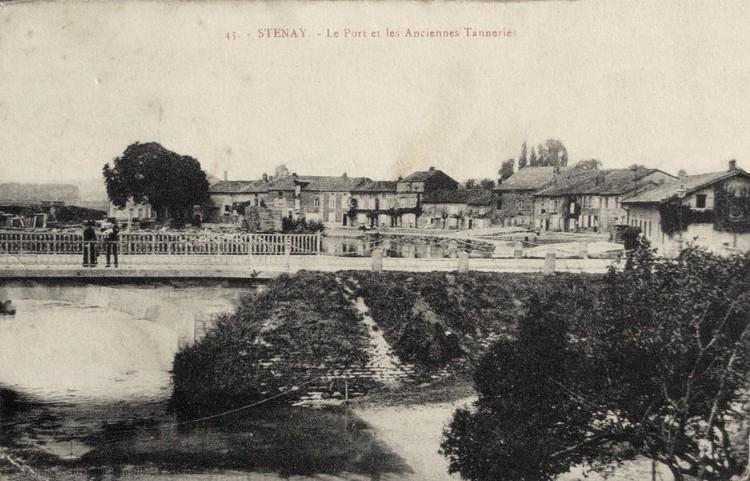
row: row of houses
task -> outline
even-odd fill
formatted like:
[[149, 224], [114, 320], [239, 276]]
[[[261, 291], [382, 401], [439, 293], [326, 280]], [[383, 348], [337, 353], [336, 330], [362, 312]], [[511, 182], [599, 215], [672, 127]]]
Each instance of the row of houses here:
[[725, 171], [697, 175], [676, 177], [657, 169], [635, 166], [629, 169], [583, 170], [573, 168], [529, 167], [522, 169], [497, 187], [497, 210], [495, 218], [499, 224], [525, 226], [540, 231], [563, 231], [568, 232], [611, 231], [626, 225], [638, 227], [646, 238], [664, 254], [675, 254], [688, 244], [698, 245], [715, 250], [750, 250], [750, 176], [732, 160]]
[[[462, 188], [458, 182], [439, 169], [431, 168], [394, 180], [373, 180], [365, 177], [300, 175], [283, 171], [274, 177], [265, 175], [258, 180], [215, 180], [210, 187], [210, 203], [202, 209], [204, 221], [222, 223], [236, 223], [241, 218], [253, 217], [257, 224], [279, 225], [282, 217], [322, 222], [330, 226], [472, 229], [496, 225], [525, 227], [537, 231], [584, 232], [615, 232], [627, 225], [639, 227], [644, 236], [664, 252], [677, 251], [688, 242], [709, 247], [750, 250], [750, 177], [731, 160], [728, 169], [722, 172], [676, 177], [658, 169], [636, 166], [626, 169], [588, 170], [570, 167], [525, 167], [498, 185], [494, 190]], [[129, 217], [152, 217], [154, 212], [146, 205], [126, 206]], [[255, 208], [269, 211], [248, 213]]]
[[365, 177], [333, 176], [309, 176], [292, 173], [276, 179], [265, 175], [260, 180], [242, 181], [225, 180], [210, 186], [211, 203], [205, 217], [212, 222], [231, 222], [243, 213], [247, 207], [264, 207], [280, 211], [283, 217], [323, 222], [330, 225], [378, 227], [439, 228], [473, 228], [490, 225], [493, 208], [493, 191], [477, 189], [460, 189], [460, 184], [442, 171], [431, 167], [425, 171], [418, 171], [394, 181], [373, 180]]
[[561, 231], [570, 232], [610, 230], [613, 226], [627, 223], [627, 213], [622, 202], [629, 196], [678, 179], [660, 170], [635, 166], [629, 169], [585, 170], [569, 167], [525, 167], [497, 187], [499, 212], [496, 217], [502, 225], [523, 225], [541, 231]]

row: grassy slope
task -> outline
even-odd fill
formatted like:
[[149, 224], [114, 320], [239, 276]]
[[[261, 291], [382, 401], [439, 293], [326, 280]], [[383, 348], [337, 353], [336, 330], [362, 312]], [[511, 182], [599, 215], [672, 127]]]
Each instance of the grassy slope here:
[[[317, 368], [364, 365], [369, 359], [367, 329], [353, 305], [345, 286], [364, 299], [371, 314], [398, 357], [404, 362], [416, 364], [425, 375], [453, 371], [459, 381], [467, 381], [473, 363], [494, 338], [515, 335], [516, 321], [536, 295], [555, 295], [571, 303], [570, 316], [582, 307], [571, 304], [581, 299], [579, 290], [595, 290], [597, 277], [585, 275], [559, 275], [547, 277], [538, 275], [482, 273], [455, 274], [437, 273], [363, 272], [319, 273], [304, 272], [274, 280], [262, 291], [246, 297], [234, 314], [219, 321], [215, 330], [197, 344], [178, 353], [174, 363], [175, 401], [177, 407], [235, 405], [269, 396], [311, 378]], [[409, 396], [419, 400], [430, 389], [415, 391]], [[467, 394], [469, 390], [461, 388], [460, 393]], [[274, 366], [263, 365], [272, 360]]]
[[173, 372], [176, 407], [188, 409], [201, 405], [210, 406], [233, 405], [271, 396], [308, 380], [316, 375], [316, 370], [339, 365], [359, 366], [367, 363], [369, 338], [366, 327], [334, 275], [317, 273], [301, 273], [294, 276], [284, 276], [273, 281], [264, 289], [244, 298], [235, 313], [218, 321], [216, 328], [194, 346], [182, 350], [176, 355]]
[[[366, 272], [348, 272], [343, 275], [355, 286], [357, 294], [363, 297], [372, 315], [396, 353], [403, 361], [415, 363], [428, 369], [442, 368], [447, 366], [459, 369], [469, 366], [493, 340], [501, 336], [514, 336], [517, 328], [516, 321], [536, 296], [556, 296], [568, 307], [571, 317], [586, 306], [579, 305], [582, 299], [593, 299], [598, 285], [598, 276], [570, 274], [547, 276], [532, 274], [494, 273], [470, 273], [464, 274], [387, 272], [378, 274]], [[577, 295], [582, 291], [587, 292], [584, 296]]]

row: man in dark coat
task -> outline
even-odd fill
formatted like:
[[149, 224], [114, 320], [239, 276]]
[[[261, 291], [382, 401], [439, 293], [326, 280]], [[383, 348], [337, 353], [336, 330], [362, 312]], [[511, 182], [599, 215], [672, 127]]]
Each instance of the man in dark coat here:
[[93, 222], [90, 221], [86, 223], [86, 227], [83, 232], [83, 267], [95, 267], [97, 263], [96, 240], [96, 233], [93, 227]]
[[114, 268], [118, 268], [118, 254], [119, 232], [119, 228], [116, 221], [113, 221], [111, 228], [110, 228], [105, 231], [106, 252], [106, 267], [110, 267], [111, 265], [110, 261], [113, 256]]

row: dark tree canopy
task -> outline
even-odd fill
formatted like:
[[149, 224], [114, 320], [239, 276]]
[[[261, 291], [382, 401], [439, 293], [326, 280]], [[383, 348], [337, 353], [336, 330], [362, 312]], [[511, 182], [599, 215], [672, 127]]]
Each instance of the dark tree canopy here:
[[527, 166], [529, 159], [528, 161], [527, 142], [523, 142], [522, 146], [521, 153], [518, 160], [518, 168], [519, 170]]
[[744, 411], [750, 354], [750, 254], [724, 258], [696, 249], [685, 250], [677, 260], [659, 259], [645, 244], [629, 254], [628, 269], [609, 272], [595, 303], [587, 310], [561, 306], [556, 298], [539, 299], [520, 321], [520, 332], [516, 339], [498, 341], [486, 355], [474, 379], [480, 396], [472, 409], [459, 409], [445, 433], [442, 447], [450, 462], [450, 470], [472, 480], [514, 481], [551, 480], [578, 464], [597, 469], [642, 455], [668, 467], [677, 481], [689, 476], [708, 481], [727, 480], [742, 473], [747, 463], [747, 416]]
[[583, 170], [598, 170], [602, 167], [603, 163], [598, 159], [592, 158], [593, 159], [580, 160], [575, 164], [575, 168]]
[[514, 165], [515, 161], [512, 157], [502, 163], [500, 171], [500, 176], [501, 180], [505, 180], [514, 174]]
[[491, 190], [495, 188], [495, 182], [494, 180], [485, 178], [486, 179], [481, 179], [479, 183], [479, 187], [486, 190]]
[[137, 142], [128, 146], [120, 157], [104, 166], [103, 173], [109, 199], [117, 206], [124, 207], [130, 197], [136, 202], [149, 202], [161, 218], [167, 215], [180, 219], [188, 217], [193, 206], [202, 204], [209, 199], [207, 174], [201, 169], [200, 163], [192, 157], [180, 155], [167, 149], [155, 142], [145, 143]]
[[[538, 144], [536, 148], [532, 147], [527, 163], [519, 158], [519, 169], [527, 166], [554, 166], [565, 167], [568, 163], [568, 153], [566, 148], [560, 140], [554, 139], [547, 139], [544, 144]], [[526, 142], [523, 143], [521, 156], [525, 159], [526, 147]]]
[[539, 160], [537, 156], [537, 154], [534, 147], [532, 146], [529, 158], [528, 166], [539, 166]]

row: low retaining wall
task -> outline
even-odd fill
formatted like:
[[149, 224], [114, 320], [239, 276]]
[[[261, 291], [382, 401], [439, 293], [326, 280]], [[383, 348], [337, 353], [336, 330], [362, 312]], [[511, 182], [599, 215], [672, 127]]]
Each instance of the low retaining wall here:
[[87, 284], [81, 285], [47, 285], [39, 283], [6, 283], [0, 286], [0, 300], [34, 299], [39, 300], [57, 300], [80, 304], [103, 307], [126, 313], [136, 318], [150, 320], [168, 328], [176, 333], [179, 347], [192, 344], [196, 336], [196, 325], [210, 319], [214, 314], [203, 309], [201, 299], [187, 299], [170, 295], [171, 288], [146, 289], [129, 287], [112, 287]]

